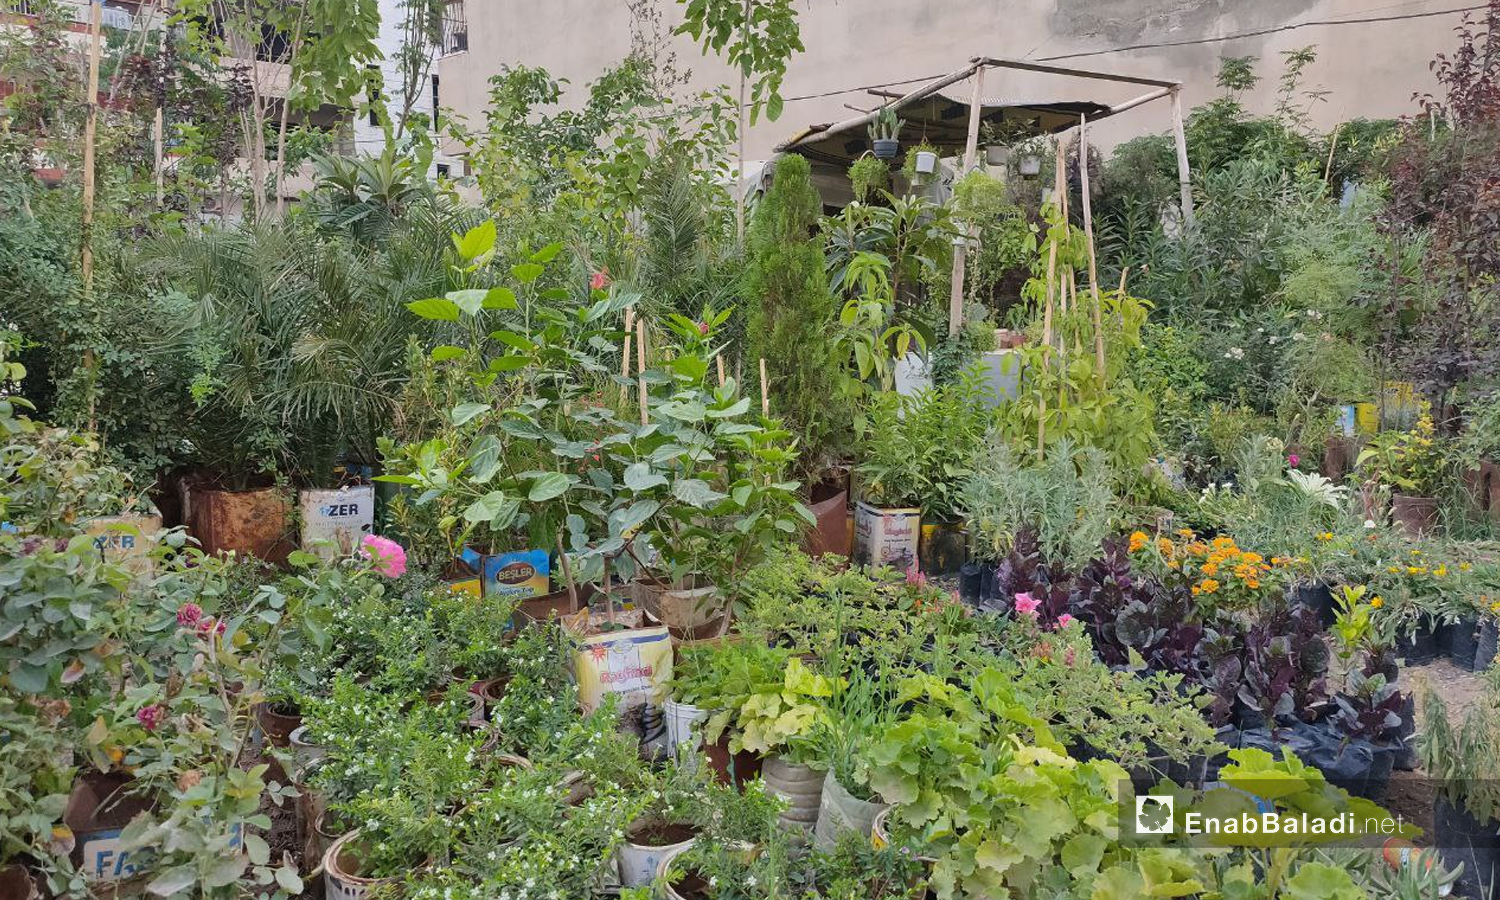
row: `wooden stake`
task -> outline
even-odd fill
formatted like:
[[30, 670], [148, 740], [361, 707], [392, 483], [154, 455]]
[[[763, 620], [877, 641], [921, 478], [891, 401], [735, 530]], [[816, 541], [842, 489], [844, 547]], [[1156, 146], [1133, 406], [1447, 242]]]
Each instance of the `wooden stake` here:
[[577, 586], [573, 578], [571, 567], [562, 538], [562, 530], [557, 530], [556, 535], [556, 541], [560, 564], [563, 570], [564, 577], [570, 600], [570, 611], [576, 613], [579, 609], [579, 602]]
[[1184, 227], [1191, 227], [1195, 223], [1190, 170], [1179, 89], [1174, 87], [1171, 91], [1171, 111], [1178, 166], [1178, 173], [1182, 219]]
[[1092, 224], [1086, 115], [1080, 115], [1079, 134], [1079, 150], [1082, 209], [1089, 264], [1089, 281], [1093, 302], [1094, 340], [1098, 383], [1101, 390], [1106, 388], [1105, 355], [1102, 321], [1102, 303], [1098, 282], [1096, 251]]
[[717, 372], [718, 383], [720, 387], [724, 386], [726, 382], [725, 366], [723, 360], [722, 352], [715, 357]]
[[[1054, 300], [1057, 283], [1057, 243], [1053, 240], [1049, 245], [1044, 316], [1043, 353], [1043, 368], [1050, 368], [1053, 332]], [[1061, 199], [1060, 193], [1066, 178], [1063, 145], [1059, 143], [1056, 150], [1054, 184], [1054, 195]], [[1045, 392], [1040, 392], [1038, 419], [1037, 450], [1039, 460], [1044, 455], [1046, 402]], [[1064, 208], [1059, 201], [1059, 210]]]
[[760, 384], [762, 405], [762, 413], [764, 418], [769, 418], [769, 401], [766, 360], [762, 357], [759, 360]]
[[[102, 0], [89, 2], [90, 14], [88, 79], [85, 85], [87, 96], [87, 113], [84, 133], [80, 272], [85, 303], [91, 309], [94, 264], [93, 243], [93, 231], [96, 185], [96, 140], [98, 113], [98, 90], [102, 33]], [[87, 373], [88, 401], [88, 429], [93, 432], [96, 427], [96, 399], [97, 361], [92, 347], [85, 350], [83, 362]]]
[[648, 424], [648, 396], [645, 376], [646, 362], [644, 317], [635, 320], [636, 333], [639, 408], [641, 425], [644, 426]]
[[1331, 167], [1343, 123], [1341, 122], [1335, 126], [1330, 142], [1330, 146], [1326, 164], [1325, 165], [1324, 182], [1328, 182], [1331, 175]]
[[[624, 324], [625, 337], [623, 346], [621, 370], [621, 379], [628, 379], [630, 374], [630, 360], [634, 323], [634, 311], [632, 307], [626, 309]], [[627, 387], [623, 382], [620, 389], [621, 395], [621, 405], [623, 406], [627, 398]]]
[[[962, 329], [964, 309], [964, 285], [966, 269], [967, 240], [972, 231], [966, 222], [962, 228], [960, 237], [955, 244], [950, 288], [949, 329], [950, 337], [958, 335]], [[979, 125], [983, 114], [982, 103], [986, 66], [981, 63], [975, 65], [973, 75], [974, 82], [971, 99], [962, 175], [972, 171], [976, 162]]]

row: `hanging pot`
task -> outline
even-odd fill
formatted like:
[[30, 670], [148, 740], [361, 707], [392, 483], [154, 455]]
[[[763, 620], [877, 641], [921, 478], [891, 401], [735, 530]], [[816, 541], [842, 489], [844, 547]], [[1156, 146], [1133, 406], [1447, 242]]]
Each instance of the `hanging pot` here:
[[817, 822], [826, 772], [815, 770], [808, 766], [789, 762], [780, 756], [770, 756], [763, 762], [762, 775], [769, 792], [786, 802], [787, 808], [779, 815], [779, 822], [784, 829], [804, 833], [812, 831]]
[[820, 799], [819, 812], [815, 827], [815, 846], [821, 850], [831, 850], [836, 843], [839, 835], [847, 831], [853, 831], [862, 835], [871, 835], [875, 817], [886, 808], [887, 804], [872, 800], [862, 800], [854, 797], [838, 782], [837, 778], [830, 775], [824, 781]]
[[689, 825], [647, 819], [635, 822], [627, 829], [625, 839], [615, 854], [621, 886], [625, 888], [634, 888], [650, 884], [666, 858], [675, 856], [692, 846], [698, 829]]
[[1009, 165], [1011, 156], [1011, 152], [1010, 148], [1004, 145], [995, 144], [986, 147], [986, 160], [989, 166], [1002, 167]]
[[1039, 175], [1041, 170], [1041, 157], [1037, 155], [1032, 154], [1021, 157], [1019, 164], [1019, 171], [1021, 175], [1028, 177], [1033, 177]]
[[886, 160], [894, 159], [898, 155], [899, 149], [899, 140], [889, 139], [874, 139], [872, 142], [872, 153], [877, 159]]
[[1438, 505], [1435, 498], [1397, 494], [1392, 497], [1391, 513], [1393, 518], [1412, 538], [1423, 538], [1436, 529], [1438, 518]]
[[919, 174], [933, 174], [937, 167], [938, 157], [936, 153], [929, 151], [918, 151], [915, 155], [914, 165], [915, 171]]

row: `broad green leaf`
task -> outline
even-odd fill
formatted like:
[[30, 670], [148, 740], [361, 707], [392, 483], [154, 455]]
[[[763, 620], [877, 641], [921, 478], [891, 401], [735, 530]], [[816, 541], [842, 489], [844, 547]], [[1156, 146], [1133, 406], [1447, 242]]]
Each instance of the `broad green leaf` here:
[[678, 500], [700, 509], [704, 508], [725, 498], [727, 496], [715, 490], [706, 482], [700, 479], [680, 479], [672, 485], [672, 493]]
[[433, 362], [440, 362], [462, 357], [468, 352], [460, 347], [449, 345], [440, 345], [432, 350], [430, 356]]
[[461, 314], [459, 306], [451, 300], [444, 298], [429, 298], [408, 303], [407, 308], [420, 317], [431, 320], [458, 321]]
[[538, 478], [532, 483], [528, 492], [528, 501], [539, 502], [554, 499], [567, 491], [570, 485], [568, 476], [555, 472], [545, 474]]
[[544, 273], [545, 269], [542, 265], [528, 262], [515, 265], [511, 267], [511, 273], [517, 280], [524, 284], [529, 284], [534, 282]]
[[507, 502], [506, 494], [502, 491], [491, 491], [468, 506], [463, 513], [464, 519], [471, 523], [489, 522], [504, 509]]
[[169, 869], [150, 882], [146, 888], [147, 892], [160, 897], [169, 897], [183, 891], [197, 882], [197, 876], [193, 866], [185, 865]]
[[490, 409], [488, 404], [473, 402], [467, 402], [455, 406], [451, 411], [450, 416], [453, 426], [462, 426]]
[[638, 492], [648, 490], [653, 487], [669, 484], [668, 479], [659, 473], [653, 471], [647, 462], [636, 462], [627, 467], [624, 474], [624, 483], [628, 489]]
[[468, 289], [449, 292], [444, 296], [466, 314], [474, 315], [479, 312], [485, 300], [487, 291], [480, 289]]
[[548, 263], [555, 259], [564, 246], [561, 242], [554, 242], [531, 254], [530, 261], [534, 263]]
[[497, 237], [497, 230], [494, 221], [487, 219], [479, 225], [469, 230], [461, 237], [454, 236], [455, 248], [461, 256], [469, 260], [473, 260], [493, 250]]
[[515, 292], [508, 287], [495, 287], [485, 293], [482, 303], [483, 309], [498, 310], [505, 310], [516, 309], [518, 305]]

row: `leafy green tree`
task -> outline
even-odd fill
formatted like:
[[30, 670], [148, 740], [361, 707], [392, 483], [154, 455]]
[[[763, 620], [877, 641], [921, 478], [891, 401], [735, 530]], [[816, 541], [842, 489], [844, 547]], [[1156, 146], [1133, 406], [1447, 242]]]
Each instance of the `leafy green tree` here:
[[803, 436], [801, 463], [810, 476], [826, 470], [841, 454], [853, 423], [849, 406], [835, 402], [842, 379], [831, 336], [840, 304], [826, 283], [824, 253], [816, 231], [821, 202], [810, 181], [810, 165], [804, 157], [790, 155], [778, 161], [773, 184], [756, 209], [749, 234], [747, 266], [742, 288], [747, 305], [748, 366], [765, 358], [774, 412], [787, 422], [793, 432]]

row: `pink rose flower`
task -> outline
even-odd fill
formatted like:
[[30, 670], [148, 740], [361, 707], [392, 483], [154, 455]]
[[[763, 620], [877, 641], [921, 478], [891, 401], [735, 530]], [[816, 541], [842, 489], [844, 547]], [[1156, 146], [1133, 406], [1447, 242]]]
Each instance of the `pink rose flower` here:
[[217, 620], [211, 617], [205, 617], [200, 619], [196, 623], [196, 630], [199, 636], [207, 637], [215, 633], [222, 635], [227, 631], [227, 623], [221, 620]]
[[1298, 466], [1301, 458], [1296, 454], [1289, 454], [1287, 458], [1288, 465], [1294, 468]]
[[405, 550], [397, 543], [387, 538], [375, 535], [368, 535], [363, 538], [359, 552], [362, 557], [371, 561], [375, 570], [387, 578], [396, 578], [405, 573], [407, 567]]
[[180, 628], [188, 628], [197, 626], [203, 616], [203, 609], [195, 603], [187, 602], [179, 607], [176, 613], [176, 619]]
[[1017, 613], [1028, 616], [1034, 619], [1038, 617], [1038, 609], [1040, 605], [1040, 601], [1034, 598], [1028, 593], [1019, 593], [1015, 595], [1014, 609]]
[[607, 271], [600, 271], [592, 274], [590, 280], [590, 289], [594, 291], [599, 291], [607, 289], [611, 282]]
[[1057, 618], [1057, 626], [1060, 628], [1066, 628], [1075, 621], [1074, 617], [1067, 613], [1064, 613]]
[[146, 731], [153, 732], [164, 722], [167, 716], [166, 708], [160, 704], [151, 704], [138, 710], [135, 717]]

